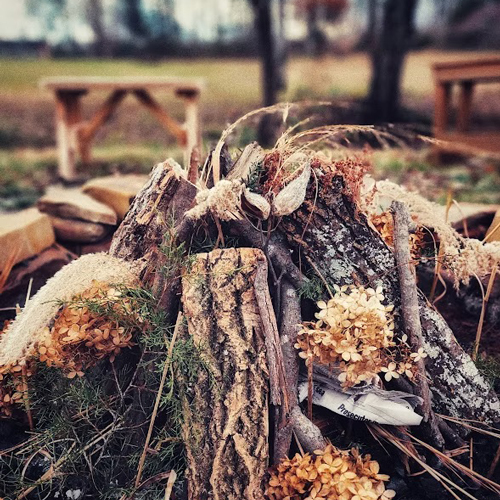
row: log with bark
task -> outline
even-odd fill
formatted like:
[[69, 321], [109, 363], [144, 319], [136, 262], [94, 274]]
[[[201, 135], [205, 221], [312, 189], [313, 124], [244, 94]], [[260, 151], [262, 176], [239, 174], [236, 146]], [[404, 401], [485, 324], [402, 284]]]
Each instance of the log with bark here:
[[[389, 249], [380, 236], [369, 224], [365, 215], [359, 211], [344, 177], [338, 174], [326, 184], [327, 176], [319, 168], [316, 173], [319, 183], [319, 189], [311, 181], [305, 201], [297, 211], [283, 219], [280, 227], [292, 248], [313, 261], [329, 284], [360, 284], [374, 287], [382, 286], [388, 302], [396, 305], [396, 311], [400, 312], [401, 303], [397, 269], [394, 253]], [[500, 405], [497, 397], [486, 380], [480, 374], [469, 355], [463, 350], [439, 312], [429, 304], [421, 293], [418, 301], [425, 350], [432, 362], [426, 364], [436, 410], [455, 417], [493, 422], [500, 422]]]
[[[301, 317], [299, 288], [308, 282], [303, 271], [318, 273], [328, 286], [350, 284], [383, 287], [387, 301], [395, 305], [399, 332], [403, 332], [400, 285], [395, 255], [369, 223], [356, 204], [357, 185], [345, 170], [313, 160], [313, 170], [303, 203], [291, 213], [267, 222], [273, 231], [264, 230], [261, 221], [242, 218], [217, 225], [217, 230], [238, 238], [233, 244], [249, 248], [232, 248], [195, 255], [194, 263], [180, 283], [179, 275], [161, 283], [163, 289], [175, 290], [163, 304], [172, 317], [178, 306], [179, 296], [182, 292], [182, 308], [187, 318], [185, 333], [206, 347], [206, 358], [215, 379], [211, 382], [204, 374], [185, 409], [190, 437], [187, 441], [190, 498], [260, 498], [264, 490], [264, 472], [269, 463], [278, 461], [289, 453], [293, 431], [306, 450], [312, 450], [325, 444], [318, 429], [304, 416], [297, 404], [298, 357], [294, 346]], [[417, 298], [423, 345], [429, 356], [426, 366], [432, 410], [455, 417], [495, 423], [500, 422], [500, 407], [498, 399], [436, 309], [419, 293]], [[113, 242], [111, 252], [125, 258], [140, 258], [144, 263], [144, 278], [150, 280], [158, 266], [162, 235], [167, 229], [168, 214], [174, 221], [173, 227], [182, 227], [184, 232], [176, 241], [191, 243], [195, 224], [184, 212], [196, 204], [192, 186], [171, 162], [155, 169], [150, 183], [138, 197]], [[263, 171], [270, 170], [280, 152], [272, 152], [258, 162]], [[443, 422], [438, 422], [445, 436], [453, 445], [461, 441]], [[208, 211], [203, 217], [204, 226], [215, 226], [215, 218]], [[250, 176], [256, 165], [240, 165], [237, 169]], [[260, 175], [261, 184], [253, 189], [265, 193], [266, 173]], [[445, 444], [434, 434], [434, 446], [441, 447]], [[187, 254], [191, 251], [187, 245], [182, 249]], [[268, 395], [268, 370], [271, 376]], [[253, 156], [246, 151], [241, 158]], [[235, 172], [227, 177], [235, 181]], [[268, 418], [273, 425], [268, 431]]]
[[[500, 403], [495, 393], [456, 340], [443, 318], [418, 290], [405, 245], [408, 217], [398, 217], [397, 254], [387, 245], [359, 207], [360, 187], [363, 165], [356, 160], [330, 161], [312, 151], [277, 149], [266, 154], [251, 144], [233, 165], [227, 154], [225, 169], [213, 166], [214, 175], [197, 180], [195, 155], [189, 173], [171, 160], [156, 166], [115, 235], [109, 252], [114, 256], [135, 263], [143, 286], [151, 290], [156, 310], [164, 314], [164, 331], [172, 327], [177, 317], [186, 318], [175, 326], [183, 340], [189, 339], [198, 350], [205, 366], [182, 399], [183, 437], [187, 459], [187, 495], [189, 499], [262, 499], [265, 494], [268, 466], [278, 463], [295, 450], [314, 451], [328, 443], [318, 427], [305, 415], [298, 402], [299, 358], [296, 343], [302, 323], [314, 317], [313, 303], [302, 295], [315, 279], [323, 285], [314, 300], [325, 299], [338, 284], [382, 288], [386, 302], [395, 306], [396, 338], [407, 332], [414, 350], [422, 346], [428, 356], [425, 364], [420, 362], [418, 383], [403, 386], [421, 397], [424, 420], [421, 433], [432, 447], [453, 449], [464, 444], [454, 431], [435, 415], [439, 413], [462, 420], [470, 419], [492, 424], [500, 424]], [[137, 417], [132, 428], [134, 434], [124, 452], [143, 447], [142, 457], [155, 452], [149, 445], [155, 417], [149, 422], [147, 408], [158, 408], [161, 395], [147, 390], [148, 368], [139, 362], [134, 368], [134, 382], [139, 388], [128, 404]], [[181, 378], [185, 375], [171, 358], [172, 346], [164, 372]], [[142, 363], [152, 354], [142, 352]], [[143, 473], [141, 467], [136, 479], [136, 487]], [[397, 205], [400, 215], [406, 213], [403, 206]], [[228, 174], [217, 182], [220, 172]], [[207, 168], [217, 155], [207, 161]]]

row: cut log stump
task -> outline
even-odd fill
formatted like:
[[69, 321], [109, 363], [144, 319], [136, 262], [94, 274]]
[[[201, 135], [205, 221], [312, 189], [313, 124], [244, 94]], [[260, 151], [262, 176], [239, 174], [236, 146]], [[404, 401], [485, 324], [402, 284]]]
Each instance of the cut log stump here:
[[186, 404], [186, 442], [188, 461], [189, 498], [193, 500], [255, 500], [263, 498], [264, 480], [269, 458], [268, 435], [268, 371], [266, 357], [266, 342], [254, 286], [256, 275], [260, 264], [265, 258], [261, 250], [249, 248], [231, 248], [197, 255], [193, 265], [182, 281], [182, 303], [187, 322], [187, 332], [201, 349], [209, 371], [202, 371], [193, 389], [192, 400]]

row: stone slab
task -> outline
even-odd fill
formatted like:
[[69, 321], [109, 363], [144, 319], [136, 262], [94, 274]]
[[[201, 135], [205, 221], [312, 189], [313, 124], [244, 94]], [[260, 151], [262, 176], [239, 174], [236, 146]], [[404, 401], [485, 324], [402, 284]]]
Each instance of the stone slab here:
[[130, 206], [132, 200], [142, 188], [149, 178], [147, 175], [139, 175], [129, 174], [131, 175], [110, 176], [93, 179], [88, 182], [83, 186], [82, 190], [90, 196], [114, 209], [119, 219], [123, 219]]
[[82, 243], [93, 243], [99, 241], [109, 234], [112, 228], [112, 226], [72, 219], [65, 219], [53, 216], [50, 216], [50, 221], [52, 224], [58, 240]]
[[52, 187], [48, 189], [46, 194], [38, 200], [37, 205], [40, 211], [58, 217], [66, 219], [78, 219], [89, 222], [113, 225], [117, 224], [117, 216], [114, 210], [107, 205], [96, 200], [79, 189], [75, 188]]
[[0, 214], [0, 272], [8, 261], [11, 256], [15, 255], [15, 264], [34, 256], [55, 243], [55, 235], [49, 218], [46, 214], [42, 214], [37, 208], [31, 208], [15, 213]]

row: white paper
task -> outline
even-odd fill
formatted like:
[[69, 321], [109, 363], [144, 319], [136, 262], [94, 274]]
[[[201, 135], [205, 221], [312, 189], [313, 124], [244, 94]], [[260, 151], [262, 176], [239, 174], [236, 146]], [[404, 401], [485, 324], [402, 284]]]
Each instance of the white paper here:
[[[391, 391], [385, 391], [377, 390], [373, 392], [367, 390], [362, 394], [350, 394], [339, 392], [315, 383], [313, 390], [313, 403], [328, 409], [345, 417], [360, 421], [368, 421], [382, 424], [411, 426], [420, 425], [423, 417], [416, 413], [409, 402], [404, 400], [399, 392], [396, 397], [391, 397]], [[308, 389], [307, 381], [299, 384], [299, 401], [301, 402], [307, 397]]]

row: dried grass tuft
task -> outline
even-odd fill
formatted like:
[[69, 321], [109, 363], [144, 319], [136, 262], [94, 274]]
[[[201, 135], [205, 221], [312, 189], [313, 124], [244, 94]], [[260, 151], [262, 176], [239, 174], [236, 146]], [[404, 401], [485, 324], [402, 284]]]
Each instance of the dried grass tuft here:
[[420, 226], [433, 228], [439, 237], [441, 246], [440, 254], [443, 265], [452, 272], [455, 279], [455, 286], [459, 287], [460, 283], [468, 284], [472, 276], [484, 277], [491, 273], [492, 269], [496, 269], [500, 260], [500, 242], [482, 242], [476, 239], [465, 238], [452, 228], [450, 224], [438, 217], [440, 206], [427, 200], [417, 193], [411, 192], [396, 184], [389, 181], [380, 181], [375, 184], [374, 195], [368, 204], [364, 205], [363, 209], [370, 214], [377, 214], [379, 206], [386, 204], [387, 200], [398, 200], [406, 203], [411, 213], [417, 220]]

